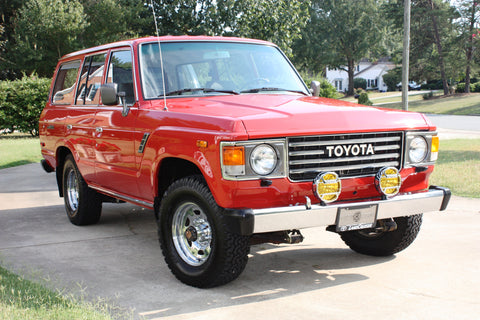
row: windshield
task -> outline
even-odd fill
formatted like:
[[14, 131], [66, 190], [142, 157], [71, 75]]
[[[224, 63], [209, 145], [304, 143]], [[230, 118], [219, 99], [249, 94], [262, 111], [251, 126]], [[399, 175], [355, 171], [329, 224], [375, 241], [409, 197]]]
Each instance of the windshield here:
[[[149, 43], [141, 45], [140, 50], [141, 79], [144, 97], [150, 99], [167, 96], [255, 93], [271, 93], [275, 91], [309, 95], [308, 91], [303, 82], [283, 54], [275, 47], [264, 45], [241, 43], [215, 42], [180, 42], [176, 43], [161, 43], [161, 56], [158, 43]], [[163, 56], [163, 63], [165, 79], [165, 92], [164, 94], [160, 57]]]

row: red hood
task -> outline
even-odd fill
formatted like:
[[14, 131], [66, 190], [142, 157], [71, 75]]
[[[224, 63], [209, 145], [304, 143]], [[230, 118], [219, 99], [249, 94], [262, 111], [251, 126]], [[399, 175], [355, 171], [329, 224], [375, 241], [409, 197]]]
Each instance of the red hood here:
[[343, 101], [331, 99], [290, 95], [253, 94], [238, 96], [222, 96], [194, 98], [194, 103], [189, 99], [177, 99], [168, 101], [169, 111], [180, 112], [218, 118], [228, 118], [234, 121], [241, 121], [251, 139], [270, 137], [302, 135], [327, 134], [353, 132], [390, 131], [413, 129], [432, 129], [432, 124], [421, 114], [388, 109], [369, 107]]

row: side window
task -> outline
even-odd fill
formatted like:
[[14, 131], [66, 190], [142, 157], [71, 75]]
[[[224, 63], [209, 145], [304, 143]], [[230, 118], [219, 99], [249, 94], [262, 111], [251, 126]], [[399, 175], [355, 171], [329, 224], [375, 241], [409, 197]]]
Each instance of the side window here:
[[53, 91], [53, 97], [52, 102], [55, 104], [72, 104], [74, 100], [74, 89], [77, 76], [80, 66], [80, 62], [79, 60], [73, 61], [62, 64], [58, 70]]
[[119, 51], [112, 52], [108, 69], [108, 76], [106, 82], [109, 83], [116, 83], [118, 86], [118, 92], [124, 92], [127, 105], [132, 105], [135, 101], [133, 80], [132, 65], [132, 58], [130, 50], [123, 50]]
[[104, 73], [104, 66], [106, 54], [93, 55], [95, 56], [86, 57], [82, 68], [81, 75], [77, 89], [76, 104], [89, 104], [94, 105], [99, 104], [100, 99], [100, 95], [99, 90]]

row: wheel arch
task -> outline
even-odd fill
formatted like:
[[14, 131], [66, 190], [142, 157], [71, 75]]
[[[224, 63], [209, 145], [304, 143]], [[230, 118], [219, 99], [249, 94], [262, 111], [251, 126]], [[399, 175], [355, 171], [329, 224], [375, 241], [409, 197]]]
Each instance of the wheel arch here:
[[199, 167], [192, 162], [181, 158], [171, 157], [167, 157], [161, 161], [157, 170], [157, 197], [160, 199], [169, 186], [175, 181], [182, 178], [189, 176], [196, 175], [200, 175], [204, 177], [202, 172]]
[[59, 194], [60, 197], [63, 197], [63, 171], [66, 157], [71, 154], [73, 154], [71, 150], [68, 148], [64, 146], [57, 148], [56, 155], [56, 177]]

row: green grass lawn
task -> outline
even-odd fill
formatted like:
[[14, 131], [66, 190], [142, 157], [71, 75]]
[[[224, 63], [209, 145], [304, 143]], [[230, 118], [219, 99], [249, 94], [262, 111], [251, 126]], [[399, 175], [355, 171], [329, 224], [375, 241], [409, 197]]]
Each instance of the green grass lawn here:
[[[444, 96], [426, 100], [418, 100], [409, 102], [409, 111], [413, 111], [425, 113], [443, 114], [460, 115], [480, 115], [480, 93], [472, 93], [470, 94], [451, 96], [444, 97]], [[402, 109], [401, 102], [387, 105], [381, 105], [386, 107], [400, 109]]]
[[60, 319], [64, 320], [85, 319], [99, 320], [112, 318], [105, 309], [105, 305], [95, 305], [85, 302], [77, 302], [72, 298], [66, 298], [61, 293], [50, 290], [39, 284], [23, 278], [0, 267], [0, 319], [22, 320], [27, 319]]
[[430, 180], [431, 184], [442, 186], [450, 188], [454, 195], [469, 197], [480, 198], [480, 139], [456, 139], [454, 140], [441, 140], [440, 145], [439, 157], [433, 173]]
[[0, 140], [0, 169], [21, 165], [30, 163], [39, 162], [42, 158], [40, 149], [39, 138], [33, 138], [25, 137], [20, 137], [11, 138], [1, 137]]
[[[441, 96], [441, 92], [434, 92], [434, 98], [426, 100], [423, 99], [423, 94], [430, 92], [428, 91], [414, 91], [409, 97], [409, 111], [438, 114], [465, 115], [475, 115], [480, 116], [480, 93], [461, 94], [449, 96]], [[373, 92], [369, 94], [369, 99], [373, 102], [374, 106], [396, 109], [402, 109], [401, 96], [400, 92], [393, 92], [379, 93]], [[356, 98], [350, 97], [341, 100], [356, 102]]]

